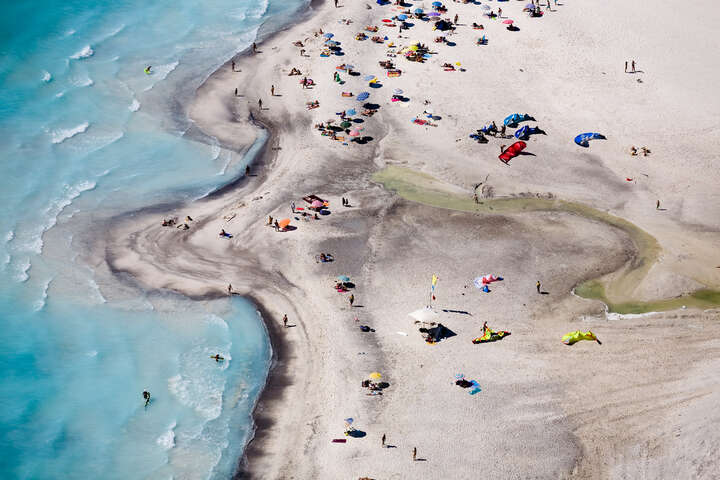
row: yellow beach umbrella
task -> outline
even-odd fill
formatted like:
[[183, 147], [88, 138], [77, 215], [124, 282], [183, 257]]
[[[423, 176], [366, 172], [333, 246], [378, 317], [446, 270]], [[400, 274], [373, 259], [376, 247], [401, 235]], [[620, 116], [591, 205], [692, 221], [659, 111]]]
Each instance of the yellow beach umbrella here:
[[373, 380], [377, 380], [383, 377], [382, 376], [379, 372], [374, 372], [369, 375], [369, 378]]

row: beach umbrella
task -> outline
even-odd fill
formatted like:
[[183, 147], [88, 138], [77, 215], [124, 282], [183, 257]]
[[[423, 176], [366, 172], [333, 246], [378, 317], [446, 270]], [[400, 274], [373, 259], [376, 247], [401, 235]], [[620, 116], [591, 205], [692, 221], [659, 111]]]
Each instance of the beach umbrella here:
[[514, 21], [510, 19], [507, 19], [502, 22], [503, 24], [507, 24], [509, 25], [514, 23]]
[[279, 227], [283, 229], [290, 225], [291, 220], [286, 218], [287, 219], [280, 220], [278, 223]]
[[338, 280], [343, 283], [347, 283], [350, 282], [350, 277], [349, 277], [345, 275], [341, 275], [337, 277]]
[[525, 8], [528, 9], [533, 10], [535, 7], [535, 5], [531, 3], [532, 4], [526, 4]]
[[430, 17], [440, 17], [440, 13], [436, 12], [431, 12], [427, 15]]
[[362, 92], [357, 96], [357, 100], [359, 101], [363, 101], [370, 97], [368, 96], [371, 95], [367, 92]]
[[393, 93], [397, 95], [399, 95], [403, 94], [403, 90], [398, 88], [394, 90], [393, 89]]
[[357, 114], [356, 110], [355, 109], [351, 109], [346, 111], [346, 115], [351, 116], [353, 116]]
[[374, 380], [378, 380], [382, 378], [382, 375], [378, 372], [374, 372], [369, 375], [370, 380], [371, 379]]
[[365, 81], [371, 81], [375, 79], [377, 77], [374, 75], [367, 75], [363, 77]]
[[311, 204], [311, 207], [314, 208], [319, 208], [323, 206], [323, 202], [322, 202], [318, 200], [314, 200]]
[[343, 128], [348, 128], [352, 125], [351, 122], [345, 121], [340, 124], [340, 126]]
[[333, 37], [335, 35], [331, 33], [326, 33], [322, 36], [324, 36], [324, 38], [328, 38], [328, 39]]
[[432, 1], [432, 6], [434, 7], [438, 7], [442, 6], [442, 2], [438, 1], [434, 1], [433, 3]]
[[350, 417], [349, 417], [345, 419], [344, 420], [344, 421], [348, 427], [350, 425], [354, 422], [354, 419]]
[[423, 13], [423, 9], [422, 8], [418, 8], [414, 10], [414, 13], [417, 14], [421, 14]]
[[392, 23], [392, 20], [388, 19], [382, 19], [381, 21], [385, 23]]
[[348, 135], [352, 137], [356, 137], [360, 136], [360, 130], [358, 129], [352, 129]]
[[397, 17], [397, 18], [402, 21], [406, 20], [408, 18], [407, 15], [403, 14], [402, 14]]
[[434, 320], [438, 315], [433, 309], [429, 307], [423, 308], [410, 313], [409, 316], [410, 316], [421, 322], [429, 322]]

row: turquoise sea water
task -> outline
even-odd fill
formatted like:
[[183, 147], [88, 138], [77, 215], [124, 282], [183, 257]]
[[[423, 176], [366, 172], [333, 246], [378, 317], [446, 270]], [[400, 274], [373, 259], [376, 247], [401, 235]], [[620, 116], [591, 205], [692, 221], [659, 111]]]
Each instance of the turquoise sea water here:
[[[260, 25], [283, 25], [305, 5], [304, 0], [125, 1], [5, 1], [0, 11], [0, 268], [0, 479], [144, 478], [175, 479], [230, 478], [251, 430], [250, 414], [271, 360], [267, 334], [252, 304], [241, 299], [194, 302], [176, 295], [146, 292], [82, 262], [85, 245], [80, 239], [113, 216], [160, 203], [197, 199], [236, 178], [262, 139], [247, 152], [231, 152], [197, 133], [181, 107], [211, 72], [254, 40]], [[141, 394], [147, 388], [154, 401], [144, 409]], [[226, 361], [218, 364], [208, 357], [218, 352]], [[152, 65], [152, 76], [142, 73], [146, 65]]]

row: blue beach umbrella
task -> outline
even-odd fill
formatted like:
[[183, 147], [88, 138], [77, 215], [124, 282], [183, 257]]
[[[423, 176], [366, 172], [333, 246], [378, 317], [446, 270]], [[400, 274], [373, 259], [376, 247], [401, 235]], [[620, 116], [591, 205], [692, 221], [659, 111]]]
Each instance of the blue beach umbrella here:
[[397, 18], [402, 21], [406, 20], [408, 18], [407, 15], [403, 14], [400, 15], [399, 14]]
[[376, 75], [367, 75], [363, 77], [365, 81], [370, 81], [376, 78]]
[[370, 95], [369, 92], [362, 92], [356, 97], [358, 101], [363, 101], [369, 98]]
[[438, 7], [442, 6], [442, 2], [438, 1], [434, 1], [436, 2], [432, 2], [432, 6], [437, 7]]
[[355, 109], [350, 109], [346, 111], [346, 115], [349, 116], [355, 116], [357, 113]]
[[341, 282], [346, 283], [350, 282], [350, 278], [348, 276], [344, 275], [341, 275], [336, 278]]
[[323, 36], [328, 39], [333, 37], [335, 35], [331, 33], [325, 33]]
[[398, 88], [394, 90], [393, 89], [393, 93], [397, 95], [399, 95], [403, 94], [403, 90]]
[[421, 14], [423, 13], [423, 9], [422, 8], [418, 8], [414, 10], [414, 13], [417, 14]]

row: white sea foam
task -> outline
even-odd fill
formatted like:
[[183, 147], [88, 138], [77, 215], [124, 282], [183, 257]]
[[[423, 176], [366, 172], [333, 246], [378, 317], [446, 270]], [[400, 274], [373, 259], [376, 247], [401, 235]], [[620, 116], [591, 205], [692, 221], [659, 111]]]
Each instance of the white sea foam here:
[[27, 281], [29, 278], [28, 270], [29, 271], [31, 267], [31, 263], [29, 258], [24, 258], [17, 266], [17, 272], [14, 278], [18, 282], [22, 283]]
[[153, 83], [147, 87], [142, 91], [148, 91], [152, 89], [155, 85], [163, 80], [179, 65], [178, 61], [170, 63], [157, 66], [152, 66], [152, 74], [149, 76], [153, 79]]
[[65, 33], [65, 37], [74, 35], [76, 32], [76, 30], [74, 29], [70, 29]]
[[269, 0], [262, 0], [257, 6], [255, 10], [251, 12], [251, 16], [255, 18], [260, 18], [267, 13], [269, 5]]
[[8, 243], [12, 241], [15, 237], [15, 233], [14, 230], [9, 230], [6, 234], [4, 238], [6, 243]]
[[126, 25], [125, 24], [121, 24], [121, 25], [102, 37], [97, 41], [101, 42], [113, 37], [125, 29]]
[[89, 44], [85, 46], [81, 50], [70, 56], [71, 59], [80, 59], [87, 58], [93, 55], [94, 51]]
[[82, 76], [84, 77], [77, 78], [73, 78], [71, 81], [72, 84], [78, 87], [84, 87], [91, 86], [95, 83], [94, 82], [89, 76]]
[[92, 350], [87, 352], [86, 351], [86, 356], [93, 358], [97, 356], [98, 352], [96, 350]]
[[43, 287], [41, 298], [33, 302], [33, 308], [35, 312], [42, 310], [46, 304], [46, 300], [48, 296], [48, 290], [51, 283], [53, 279], [49, 278], [45, 283]]
[[52, 80], [52, 76], [49, 71], [43, 70], [43, 74], [42, 78], [43, 82], [48, 83]]
[[92, 288], [96, 295], [96, 298], [99, 303], [107, 303], [107, 301], [100, 291], [100, 287], [99, 286], [94, 280], [90, 278], [88, 281], [89, 286]]
[[52, 131], [51, 135], [53, 144], [59, 144], [68, 139], [85, 132], [89, 127], [89, 122], [85, 122], [72, 128], [64, 129], [56, 129]]
[[156, 439], [156, 443], [162, 447], [166, 450], [172, 449], [175, 445], [175, 435], [174, 430], [176, 426], [176, 422], [172, 422], [168, 428], [168, 430]]
[[58, 92], [55, 96], [56, 98], [60, 98], [65, 95], [66, 91], [62, 90], [64, 91]]
[[220, 146], [218, 144], [215, 144], [211, 145], [211, 160], [215, 160], [218, 159], [222, 150]]
[[133, 100], [131, 104], [128, 108], [131, 112], [135, 112], [139, 110], [141, 105], [139, 101], [137, 99], [133, 98]]

